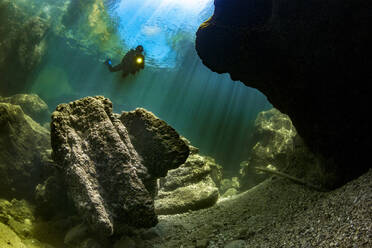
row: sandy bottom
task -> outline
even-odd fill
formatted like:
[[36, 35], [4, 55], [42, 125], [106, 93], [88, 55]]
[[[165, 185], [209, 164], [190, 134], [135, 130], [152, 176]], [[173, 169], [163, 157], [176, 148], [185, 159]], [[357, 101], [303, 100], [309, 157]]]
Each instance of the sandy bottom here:
[[268, 247], [272, 248], [281, 247], [356, 247], [372, 247], [372, 169], [368, 173], [336, 190], [325, 193], [317, 192], [300, 185], [295, 184], [285, 179], [275, 177], [260, 184], [248, 191], [228, 199], [222, 199], [212, 208], [177, 215], [159, 216], [159, 223], [153, 230], [157, 237], [147, 240], [145, 246], [158, 248], [177, 247], [210, 247], [216, 247], [237, 248], [242, 247], [259, 248]]

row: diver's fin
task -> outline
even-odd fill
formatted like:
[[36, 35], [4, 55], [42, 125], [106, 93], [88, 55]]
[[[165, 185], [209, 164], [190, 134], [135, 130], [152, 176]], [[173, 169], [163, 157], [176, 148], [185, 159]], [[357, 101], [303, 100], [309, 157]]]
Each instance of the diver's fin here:
[[112, 65], [111, 59], [109, 58], [105, 60], [104, 64], [110, 66], [108, 65]]

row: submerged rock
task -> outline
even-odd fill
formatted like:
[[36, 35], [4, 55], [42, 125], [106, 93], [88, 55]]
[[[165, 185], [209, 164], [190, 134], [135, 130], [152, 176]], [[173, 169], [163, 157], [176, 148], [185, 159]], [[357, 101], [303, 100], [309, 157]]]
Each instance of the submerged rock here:
[[[128, 225], [136, 227], [151, 227], [157, 223], [157, 217], [155, 213], [153, 197], [146, 187], [145, 182], [155, 182], [154, 176], [166, 174], [167, 168], [174, 168], [185, 161], [188, 155], [188, 148], [185, 144], [178, 141], [179, 137], [175, 130], [171, 128], [151, 114], [143, 110], [132, 112], [148, 116], [149, 120], [145, 118], [128, 118], [131, 114], [124, 113], [121, 117], [112, 113], [112, 103], [107, 99], [101, 96], [87, 97], [68, 104], [60, 104], [52, 115], [51, 136], [54, 160], [63, 170], [68, 192], [83, 220], [87, 223], [93, 231], [103, 236], [108, 236], [123, 229]], [[145, 154], [156, 154], [139, 149], [141, 153], [137, 152], [134, 145], [140, 146], [143, 141], [143, 146], [158, 152], [156, 159], [161, 160], [156, 162], [158, 168], [146, 168], [145, 165], [150, 165], [152, 157], [146, 157]], [[127, 120], [129, 127], [132, 121], [142, 123], [145, 129], [141, 131], [134, 128], [126, 128], [121, 119]], [[166, 143], [159, 139], [160, 135], [166, 135], [169, 139]], [[166, 148], [169, 143], [175, 149], [170, 153]], [[159, 124], [150, 129], [154, 123]], [[161, 133], [167, 129], [168, 134]], [[147, 135], [148, 139], [155, 139], [151, 140], [143, 139]], [[128, 133], [130, 129], [134, 133]]]
[[134, 148], [142, 159], [143, 164], [147, 169], [150, 176], [150, 180], [145, 180], [144, 183], [148, 190], [155, 195], [156, 186], [156, 182], [154, 179], [166, 176], [168, 170], [177, 168], [180, 164], [184, 163], [189, 153], [189, 149], [183, 140], [181, 140], [178, 133], [170, 126], [150, 112], [138, 107], [136, 110], [129, 112], [123, 112], [120, 119], [127, 129]]
[[[37, 217], [35, 212], [35, 208], [33, 204], [24, 200], [18, 200], [14, 199], [10, 201], [4, 199], [0, 199], [0, 224], [4, 224], [10, 230], [20, 238], [25, 247], [30, 248], [44, 248], [63, 247], [59, 241], [61, 234], [65, 231], [60, 222], [69, 222], [68, 218], [61, 220], [55, 219], [50, 222], [45, 222]], [[23, 246], [19, 246], [15, 243], [11, 242], [7, 246], [3, 246], [1, 235], [1, 226], [0, 229], [0, 248], [10, 247], [8, 248], [14, 247], [18, 248]], [[11, 235], [9, 232], [7, 235]]]
[[31, 235], [33, 228], [33, 223], [35, 222], [34, 209], [33, 205], [24, 200], [18, 200], [14, 199], [10, 201], [5, 200], [0, 198], [0, 222], [1, 222], [7, 225], [20, 237], [28, 237]]
[[219, 188], [220, 192], [223, 196], [224, 197], [226, 197], [234, 195], [237, 193], [240, 187], [240, 183], [238, 177], [233, 177], [229, 179], [227, 178], [226, 178], [221, 181], [221, 184]]
[[50, 113], [48, 109], [48, 106], [38, 95], [34, 94], [17, 94], [10, 97], [1, 97], [0, 95], [0, 102], [5, 102], [10, 103], [14, 105], [18, 105], [22, 108], [23, 112], [29, 116], [34, 120], [39, 123], [42, 124], [50, 120]]
[[8, 103], [0, 103], [0, 191], [0, 197], [9, 198], [15, 197], [20, 198], [25, 197], [31, 199], [33, 195], [35, 187], [41, 180], [41, 171], [43, 166], [46, 162], [45, 153], [50, 147], [49, 131], [41, 126], [24, 113], [19, 105], [15, 105]]
[[203, 156], [197, 153], [197, 149], [191, 148], [192, 153], [183, 165], [176, 169], [170, 170], [165, 178], [161, 179], [161, 186], [155, 202], [156, 213], [161, 214], [174, 214], [186, 212], [190, 210], [196, 210], [209, 207], [214, 205], [218, 199], [219, 193], [217, 186], [221, 177], [215, 175], [221, 175], [221, 167], [215, 163], [213, 159], [208, 157]]
[[226, 198], [231, 197], [238, 194], [239, 193], [237, 189], [235, 188], [230, 188], [224, 192], [221, 197], [222, 198]]
[[13, 93], [23, 89], [24, 83], [32, 70], [41, 60], [45, 52], [47, 46], [44, 38], [49, 28], [49, 23], [47, 20], [40, 17], [31, 15], [17, 5], [21, 4], [17, 1], [4, 0], [0, 2], [0, 20], [1, 24], [0, 33], [0, 72], [2, 80], [0, 87], [0, 92]]
[[208, 176], [202, 180], [196, 183], [192, 184], [182, 187], [180, 187], [172, 191], [159, 191], [158, 197], [155, 203], [156, 213], [159, 214], [175, 214], [182, 213], [186, 212], [190, 210], [197, 210], [210, 207], [214, 205], [217, 202], [219, 195], [218, 189], [211, 178]]
[[241, 183], [243, 189], [249, 189], [269, 177], [269, 175], [262, 172], [258, 172], [254, 167], [265, 167], [287, 173], [293, 176], [303, 178], [315, 184], [325, 184], [325, 178], [322, 174], [319, 161], [307, 148], [297, 133], [289, 117], [273, 108], [273, 109], [261, 112], [257, 117], [255, 124], [254, 136], [255, 143], [250, 152], [249, 160], [241, 162]]
[[27, 248], [27, 246], [23, 244], [20, 238], [8, 227], [2, 223], [0, 221], [0, 247], [4, 248], [11, 247], [23, 248]]

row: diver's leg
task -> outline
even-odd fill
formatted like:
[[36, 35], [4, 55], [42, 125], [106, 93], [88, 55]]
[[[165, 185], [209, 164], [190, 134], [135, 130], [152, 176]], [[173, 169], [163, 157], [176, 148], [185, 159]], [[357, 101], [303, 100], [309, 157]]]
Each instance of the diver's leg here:
[[122, 74], [123, 79], [124, 78], [128, 76], [129, 74], [129, 72], [125, 72], [125, 70]]
[[123, 78], [127, 77], [130, 73], [130, 71], [128, 67], [124, 67], [123, 69], [122, 67], [122, 76]]
[[116, 72], [122, 70], [122, 66], [123, 65], [119, 64], [115, 66], [113, 66], [109, 64], [108, 67], [109, 71], [112, 72]]

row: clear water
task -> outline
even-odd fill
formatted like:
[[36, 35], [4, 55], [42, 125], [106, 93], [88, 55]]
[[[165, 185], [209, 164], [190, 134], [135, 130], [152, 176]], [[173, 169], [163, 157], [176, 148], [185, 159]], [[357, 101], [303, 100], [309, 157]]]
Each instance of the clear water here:
[[[199, 25], [213, 13], [213, 0], [186, 0], [182, 1], [168, 0], [132, 0], [110, 1], [92, 0], [96, 9], [86, 13], [73, 14], [67, 17], [62, 15], [69, 1], [34, 0], [24, 4], [30, 11], [51, 19], [52, 27], [47, 37], [48, 47], [45, 55], [22, 90], [40, 95], [48, 104], [52, 111], [59, 103], [67, 102], [90, 95], [103, 95], [112, 101], [116, 112], [131, 110], [137, 107], [146, 108], [169, 123], [182, 135], [189, 139], [195, 147], [199, 147], [202, 153], [213, 157], [226, 168], [238, 168], [240, 162], [246, 158], [246, 149], [257, 113], [272, 108], [265, 96], [258, 91], [248, 87], [239, 82], [233, 82], [226, 73], [222, 75], [212, 72], [204, 66], [195, 51], [195, 33]], [[140, 44], [144, 46], [146, 57], [146, 68], [134, 76], [122, 79], [120, 73], [110, 73], [102, 62], [108, 57], [112, 58], [114, 64], [119, 62], [126, 51]], [[66, 25], [61, 32], [61, 19]]]

